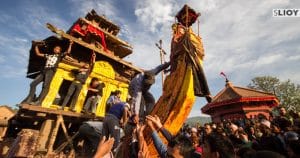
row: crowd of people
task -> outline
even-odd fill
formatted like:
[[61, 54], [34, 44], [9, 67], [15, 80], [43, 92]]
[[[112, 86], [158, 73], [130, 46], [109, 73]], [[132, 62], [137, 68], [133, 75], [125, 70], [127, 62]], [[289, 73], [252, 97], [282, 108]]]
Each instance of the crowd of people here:
[[[285, 108], [278, 107], [279, 115], [272, 118], [272, 120], [261, 117], [253, 119], [242, 119], [226, 120], [216, 123], [207, 123], [202, 126], [199, 125], [195, 126], [184, 125], [177, 135], [173, 135], [166, 129], [165, 129], [158, 116], [148, 115], [143, 123], [139, 120], [139, 118], [136, 114], [128, 118], [128, 122], [119, 127], [124, 129], [125, 135], [120, 139], [113, 137], [107, 137], [103, 136], [94, 155], [95, 158], [106, 157], [129, 157], [146, 158], [151, 157], [149, 149], [144, 137], [146, 133], [150, 135], [159, 157], [166, 158], [170, 157], [179, 158], [246, 158], [300, 158], [300, 142], [299, 138], [300, 126], [300, 120], [299, 113], [292, 111], [287, 113]], [[159, 133], [168, 141], [165, 145], [159, 134]], [[145, 128], [148, 128], [147, 132], [143, 132]], [[123, 108], [126, 109], [125, 103]]]

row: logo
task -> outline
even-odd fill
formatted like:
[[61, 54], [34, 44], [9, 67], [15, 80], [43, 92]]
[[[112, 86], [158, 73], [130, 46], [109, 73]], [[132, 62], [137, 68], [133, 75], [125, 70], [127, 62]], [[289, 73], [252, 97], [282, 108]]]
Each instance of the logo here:
[[300, 17], [300, 9], [273, 9], [273, 17]]

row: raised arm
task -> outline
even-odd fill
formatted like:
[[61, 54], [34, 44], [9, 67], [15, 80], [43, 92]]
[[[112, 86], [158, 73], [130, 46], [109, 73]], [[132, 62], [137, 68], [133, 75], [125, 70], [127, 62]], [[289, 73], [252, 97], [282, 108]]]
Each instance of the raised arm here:
[[137, 136], [139, 144], [139, 149], [138, 158], [148, 158], [150, 157], [149, 152], [149, 150], [146, 142], [145, 141], [144, 137], [143, 132], [145, 128], [145, 125], [141, 126], [142, 125], [137, 124]]
[[123, 112], [123, 116], [122, 121], [123, 119], [122, 123], [122, 127], [124, 127], [127, 122], [128, 118], [128, 107], [125, 107]]
[[72, 45], [73, 45], [73, 41], [71, 39], [69, 45], [69, 46], [67, 50], [66, 54], [70, 54], [71, 53]]
[[35, 46], [35, 54], [40, 57], [45, 57], [45, 54], [44, 54], [40, 52], [38, 46]]
[[99, 143], [96, 153], [94, 156], [94, 158], [102, 158], [109, 154], [109, 152], [110, 154], [114, 143], [114, 138], [107, 138], [104, 136], [103, 136]]
[[94, 64], [96, 60], [96, 56], [95, 52], [92, 53], [91, 64], [89, 65], [93, 65]]
[[152, 139], [155, 147], [157, 151], [159, 154], [159, 156], [163, 158], [166, 157], [167, 151], [167, 147], [163, 142], [159, 136], [154, 125], [153, 119], [149, 119], [149, 117], [147, 117], [151, 115], [148, 115], [146, 118], [146, 122], [148, 126], [149, 126], [152, 133], [151, 134]]
[[99, 92], [99, 90], [94, 88], [89, 87], [88, 90], [94, 92]]
[[161, 122], [159, 117], [157, 115], [153, 116], [149, 115], [145, 117], [147, 118], [147, 119], [152, 121], [153, 123], [159, 130], [168, 141], [169, 142], [170, 142], [173, 136], [172, 135], [168, 130], [164, 128]]
[[88, 72], [89, 70], [89, 68], [81, 68], [80, 67], [79, 72]]

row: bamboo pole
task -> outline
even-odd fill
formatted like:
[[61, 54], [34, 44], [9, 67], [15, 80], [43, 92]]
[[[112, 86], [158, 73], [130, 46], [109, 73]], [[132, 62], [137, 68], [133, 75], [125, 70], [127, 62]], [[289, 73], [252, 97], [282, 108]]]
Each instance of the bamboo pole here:
[[[155, 45], [159, 48], [160, 52], [160, 58], [161, 64], [164, 64], [165, 62], [165, 58], [166, 52], [163, 50], [162, 45], [162, 41], [160, 38], [159, 43], [159, 44], [156, 43]], [[162, 87], [163, 89], [164, 79], [164, 71], [161, 72], [162, 83]]]
[[[165, 63], [164, 62], [164, 54], [162, 50], [162, 40], [159, 40], [160, 48], [161, 46], [160, 52], [161, 64]], [[162, 87], [163, 87], [164, 81], [164, 71], [161, 72], [162, 83]]]

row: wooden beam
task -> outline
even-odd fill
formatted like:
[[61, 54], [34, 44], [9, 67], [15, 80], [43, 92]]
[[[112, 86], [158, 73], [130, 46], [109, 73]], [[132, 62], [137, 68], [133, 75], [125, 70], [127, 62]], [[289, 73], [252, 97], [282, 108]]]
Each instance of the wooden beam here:
[[92, 119], [96, 117], [90, 115], [84, 114], [68, 111], [61, 110], [50, 108], [45, 108], [40, 106], [25, 104], [21, 104], [20, 106], [20, 110], [25, 111], [23, 110], [27, 111], [26, 110], [30, 111], [34, 111], [38, 113], [41, 113], [54, 114], [66, 116], [72, 117], [85, 118]]
[[118, 57], [113, 55], [108, 54], [104, 52], [101, 49], [97, 48], [93, 45], [87, 43], [66, 33], [62, 30], [58, 29], [54, 26], [48, 23], [47, 24], [47, 28], [52, 31], [52, 32], [57, 34], [62, 37], [73, 41], [80, 45], [81, 45], [94, 51], [115, 61], [124, 65], [139, 72], [143, 72], [144, 70], [141, 69], [132, 65], [132, 64], [126, 61], [125, 61]]
[[61, 126], [63, 130], [63, 132], [66, 138], [68, 143], [71, 147], [71, 149], [74, 149], [73, 145], [73, 141], [72, 140], [68, 134], [68, 132], [64, 122], [63, 116], [62, 115], [58, 115], [58, 121], [59, 121]]
[[42, 125], [40, 129], [38, 141], [38, 147], [37, 151], [42, 152], [47, 152], [47, 144], [49, 141], [49, 139], [51, 135], [51, 130], [55, 122], [53, 121], [55, 120], [48, 119], [46, 120], [42, 123]]
[[47, 147], [48, 149], [46, 157], [50, 155], [53, 151], [54, 150], [53, 148], [58, 132], [60, 125], [60, 123], [57, 119], [55, 122], [55, 125], [51, 132], [51, 134], [49, 136], [49, 140], [48, 140], [49, 142]]
[[[69, 143], [67, 140], [66, 142], [62, 143], [59, 147], [58, 146], [54, 152], [54, 153], [58, 153], [57, 154], [61, 152]], [[79, 132], [77, 132], [72, 136], [70, 138], [71, 140], [75, 140], [73, 139], [79, 135]]]

